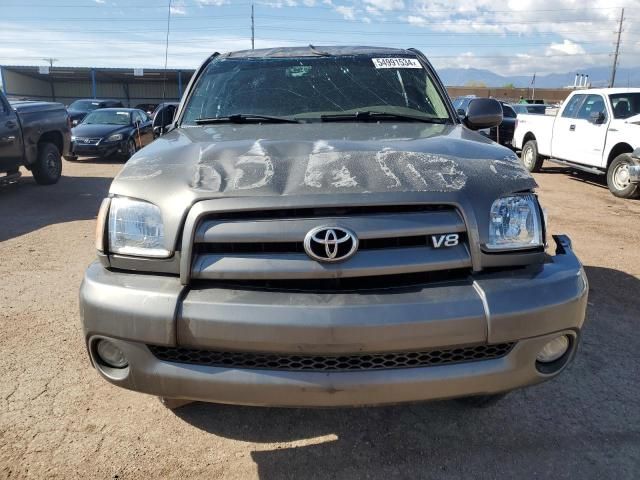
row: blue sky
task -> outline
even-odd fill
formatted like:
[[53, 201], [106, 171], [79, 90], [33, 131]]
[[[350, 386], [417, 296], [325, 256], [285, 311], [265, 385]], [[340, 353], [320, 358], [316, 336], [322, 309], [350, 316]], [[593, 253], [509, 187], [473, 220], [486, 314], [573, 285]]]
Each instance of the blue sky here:
[[[438, 68], [451, 67], [487, 68], [504, 75], [561, 72], [592, 66], [609, 65], [621, 7], [627, 7], [620, 65], [624, 67], [640, 67], [640, 0], [517, 0], [498, 2], [492, 0], [255, 0], [256, 48], [289, 45], [358, 44], [421, 48]], [[94, 66], [159, 67], [163, 66], [168, 0], [2, 0], [0, 23], [0, 65], [43, 65], [45, 56], [56, 58], [58, 66]], [[250, 48], [250, 0], [172, 0], [168, 67], [194, 68], [211, 52]]]

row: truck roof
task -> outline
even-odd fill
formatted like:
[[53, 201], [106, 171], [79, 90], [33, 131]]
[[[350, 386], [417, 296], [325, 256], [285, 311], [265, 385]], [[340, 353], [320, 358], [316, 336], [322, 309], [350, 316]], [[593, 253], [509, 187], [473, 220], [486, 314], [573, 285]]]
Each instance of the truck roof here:
[[223, 57], [230, 58], [276, 58], [299, 57], [307, 56], [314, 57], [326, 55], [330, 56], [365, 55], [415, 55], [415, 52], [406, 49], [363, 46], [309, 46], [291, 47], [285, 47], [237, 51], [224, 54]]
[[627, 93], [640, 93], [640, 88], [636, 88], [630, 87], [632, 88], [605, 88], [593, 89], [575, 90], [573, 93], [601, 94], [605, 95]]

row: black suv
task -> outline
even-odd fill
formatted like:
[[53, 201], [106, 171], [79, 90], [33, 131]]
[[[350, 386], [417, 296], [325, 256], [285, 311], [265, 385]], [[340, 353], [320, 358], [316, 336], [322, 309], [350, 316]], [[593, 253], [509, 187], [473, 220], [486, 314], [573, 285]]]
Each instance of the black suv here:
[[121, 101], [109, 99], [80, 99], [73, 102], [67, 109], [73, 126], [74, 126], [81, 122], [88, 113], [94, 110], [105, 108], [123, 108], [124, 106]]

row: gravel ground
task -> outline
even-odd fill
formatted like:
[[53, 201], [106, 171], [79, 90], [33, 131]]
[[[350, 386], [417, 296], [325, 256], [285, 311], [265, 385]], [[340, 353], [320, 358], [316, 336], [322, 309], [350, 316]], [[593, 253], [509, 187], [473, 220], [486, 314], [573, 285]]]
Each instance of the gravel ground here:
[[471, 411], [451, 401], [382, 408], [319, 410], [264, 409], [192, 403], [172, 413], [152, 397], [122, 390], [103, 381], [88, 363], [79, 325], [77, 295], [84, 268], [92, 261], [94, 220], [100, 201], [121, 164], [87, 160], [64, 165], [64, 178], [55, 186], [39, 188], [28, 174], [13, 184], [0, 186], [0, 476], [6, 478], [306, 478], [532, 478], [635, 479], [640, 477], [640, 317], [639, 201], [624, 201], [612, 197], [597, 176], [573, 175], [552, 166], [537, 176], [543, 201], [550, 214], [552, 232], [569, 234], [586, 268], [592, 290], [582, 346], [574, 365], [555, 381], [513, 393], [495, 408]]

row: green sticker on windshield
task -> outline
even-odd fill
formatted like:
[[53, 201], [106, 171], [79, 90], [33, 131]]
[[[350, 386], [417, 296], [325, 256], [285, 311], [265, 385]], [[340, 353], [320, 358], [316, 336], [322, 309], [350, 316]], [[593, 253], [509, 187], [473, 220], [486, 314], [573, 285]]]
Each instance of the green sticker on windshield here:
[[312, 66], [294, 66], [292, 67], [288, 67], [286, 70], [286, 76], [289, 77], [302, 77], [308, 75], [311, 71]]

